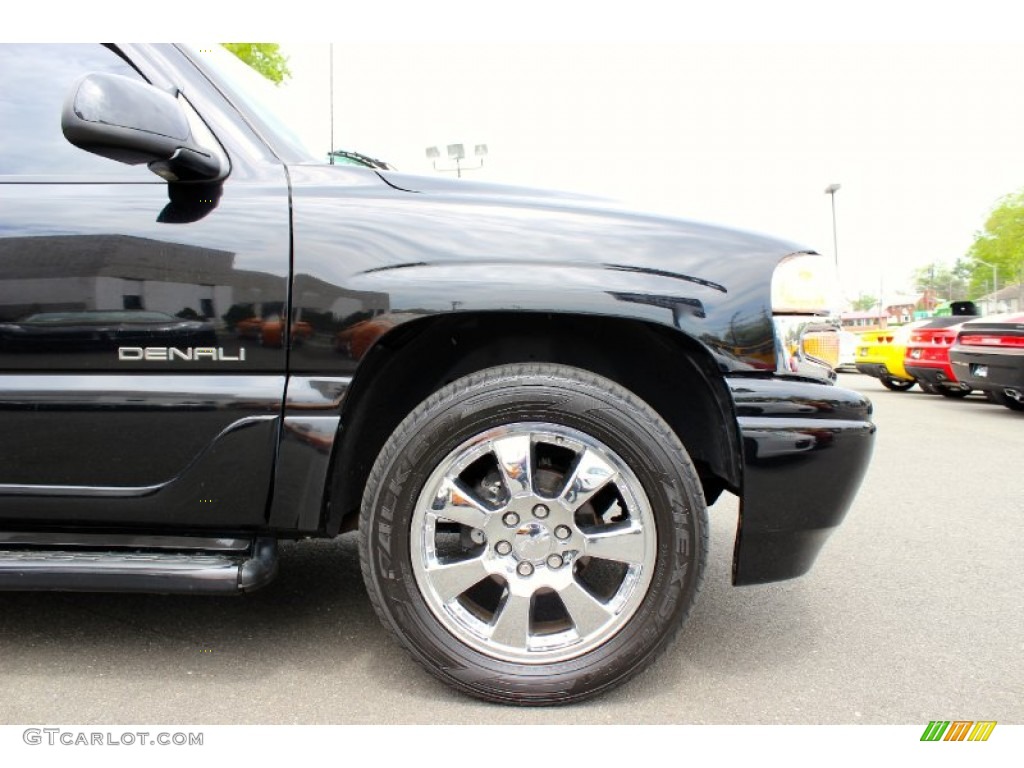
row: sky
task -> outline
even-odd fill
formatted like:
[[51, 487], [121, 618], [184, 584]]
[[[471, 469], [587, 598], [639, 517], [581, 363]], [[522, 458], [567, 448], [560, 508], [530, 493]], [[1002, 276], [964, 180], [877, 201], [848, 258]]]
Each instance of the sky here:
[[827, 185], [841, 184], [834, 203], [840, 275], [847, 296], [906, 288], [912, 268], [963, 256], [998, 198], [1024, 187], [1024, 45], [1003, 43], [840, 43], [696, 42], [471, 43], [282, 43], [294, 76], [283, 90], [293, 121], [314, 148], [326, 152], [330, 144], [330, 57], [334, 52], [334, 145], [384, 159], [406, 172], [435, 174], [425, 147], [439, 145], [444, 167], [447, 143], [489, 146], [483, 168], [464, 174], [471, 179], [577, 191], [620, 200], [631, 207], [771, 234], [833, 256], [833, 219]]

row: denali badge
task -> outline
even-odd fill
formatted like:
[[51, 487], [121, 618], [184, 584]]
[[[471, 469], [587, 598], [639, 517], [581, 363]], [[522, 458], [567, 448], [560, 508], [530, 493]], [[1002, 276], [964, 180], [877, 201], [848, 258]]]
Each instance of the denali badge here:
[[172, 361], [176, 360], [195, 361], [207, 360], [214, 361], [245, 361], [245, 347], [239, 348], [237, 356], [233, 356], [225, 352], [223, 348], [203, 347], [192, 348], [156, 347], [118, 347], [118, 361]]

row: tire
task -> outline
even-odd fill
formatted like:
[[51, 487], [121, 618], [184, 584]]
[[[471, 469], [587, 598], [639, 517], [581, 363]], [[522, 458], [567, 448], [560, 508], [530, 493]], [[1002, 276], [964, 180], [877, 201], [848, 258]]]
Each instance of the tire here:
[[894, 391], [906, 391], [910, 389], [914, 386], [915, 382], [914, 380], [907, 381], [893, 378], [883, 378], [879, 381], [888, 389]]
[[990, 400], [1011, 410], [1020, 412], [1024, 412], [1024, 402], [1019, 401], [1007, 395], [1003, 391], [989, 390], [987, 394]]
[[959, 388], [955, 389], [945, 386], [936, 387], [941, 396], [952, 399], [962, 399], [968, 396], [972, 390]]
[[934, 395], [938, 393], [938, 389], [936, 386], [929, 383], [923, 380], [918, 380], [917, 383], [918, 385], [925, 393]]
[[466, 693], [489, 701], [526, 705], [563, 704], [593, 696], [634, 676], [664, 650], [682, 625], [700, 590], [708, 545], [707, 510], [697, 473], [676, 435], [651, 407], [617, 384], [589, 372], [561, 365], [519, 364], [488, 369], [462, 378], [427, 398], [396, 429], [377, 457], [364, 493], [360, 529], [361, 564], [370, 599], [383, 623], [429, 672]]

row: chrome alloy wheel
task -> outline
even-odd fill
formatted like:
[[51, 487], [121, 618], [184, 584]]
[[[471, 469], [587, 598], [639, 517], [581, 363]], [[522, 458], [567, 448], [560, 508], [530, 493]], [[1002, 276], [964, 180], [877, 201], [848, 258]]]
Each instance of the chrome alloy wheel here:
[[552, 663], [579, 656], [605, 643], [627, 624], [647, 594], [654, 570], [658, 535], [647, 494], [627, 464], [605, 444], [578, 430], [550, 423], [522, 422], [491, 429], [464, 442], [444, 458], [429, 477], [417, 499], [411, 523], [411, 563], [417, 586], [434, 616], [457, 639], [485, 655], [516, 663]]

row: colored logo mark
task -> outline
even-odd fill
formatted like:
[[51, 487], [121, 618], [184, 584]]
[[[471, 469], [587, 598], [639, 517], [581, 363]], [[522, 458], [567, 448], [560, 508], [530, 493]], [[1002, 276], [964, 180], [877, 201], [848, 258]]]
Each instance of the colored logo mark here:
[[921, 737], [920, 741], [987, 741], [998, 721], [930, 721]]

